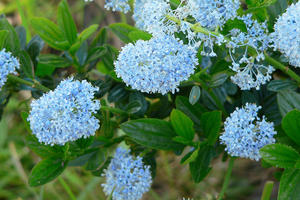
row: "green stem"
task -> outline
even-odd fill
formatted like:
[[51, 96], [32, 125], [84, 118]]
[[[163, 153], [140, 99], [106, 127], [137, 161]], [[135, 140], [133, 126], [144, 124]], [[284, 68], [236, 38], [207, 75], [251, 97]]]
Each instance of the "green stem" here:
[[71, 200], [76, 200], [76, 197], [75, 196], [68, 185], [67, 184], [63, 179], [64, 178], [59, 177], [58, 179], [61, 184], [69, 196]]
[[226, 190], [228, 186], [232, 171], [234, 164], [234, 160], [236, 159], [231, 157], [229, 161], [228, 167], [227, 170], [223, 184], [222, 188], [217, 200], [222, 200], [225, 194]]
[[280, 70], [289, 76], [296, 81], [300, 86], [300, 77], [293, 71], [289, 68], [278, 61], [271, 57], [266, 54], [265, 55], [265, 60], [275, 68]]
[[267, 181], [265, 184], [262, 196], [261, 195], [261, 200], [270, 200], [270, 199], [272, 192], [274, 184], [274, 182], [272, 181]]
[[[275, 68], [280, 70], [289, 76], [296, 81], [300, 86], [300, 76], [299, 76], [294, 72], [291, 70], [286, 66], [266, 54], [265, 55], [265, 60]], [[202, 33], [206, 35], [214, 36], [219, 36], [222, 35], [218, 32], [211, 31], [204, 28], [199, 24], [190, 24], [191, 29], [196, 32]], [[166, 18], [180, 25], [181, 21], [175, 17], [166, 15]], [[255, 55], [256, 55], [256, 51], [250, 47], [248, 49], [250, 54]], [[224, 38], [228, 43], [230, 40], [228, 37], [224, 36]]]
[[33, 80], [33, 82], [22, 79], [14, 75], [11, 75], [11, 74], [7, 76], [8, 79], [12, 81], [20, 83], [26, 85], [30, 86], [30, 87], [38, 89], [44, 92], [46, 92], [50, 91], [50, 89], [44, 86], [37, 81], [35, 80]]

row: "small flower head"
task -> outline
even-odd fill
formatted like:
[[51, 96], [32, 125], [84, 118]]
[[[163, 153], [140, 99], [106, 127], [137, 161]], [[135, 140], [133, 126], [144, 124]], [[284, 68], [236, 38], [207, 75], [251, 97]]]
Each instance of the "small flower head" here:
[[150, 33], [154, 35], [160, 35], [164, 33], [174, 33], [177, 29], [177, 28], [175, 24], [176, 23], [170, 22], [166, 19], [166, 15], [170, 12], [171, 12], [171, 8], [169, 2], [170, 1], [160, 0], [136, 0], [135, 5], [133, 19], [135, 20], [136, 24], [137, 27]]
[[17, 58], [16, 58], [9, 52], [8, 52], [4, 49], [3, 48], [0, 52], [0, 89], [3, 87], [7, 80], [7, 76], [10, 74], [17, 74], [16, 69], [19, 69], [20, 65], [20, 64]]
[[275, 72], [275, 69], [271, 66], [266, 66], [258, 64], [255, 64], [251, 62], [244, 67], [239, 66], [239, 64], [236, 68], [234, 63], [230, 68], [234, 71], [237, 72], [234, 76], [231, 76], [231, 78], [232, 82], [238, 85], [241, 89], [242, 90], [249, 90], [252, 88], [259, 90], [261, 85], [265, 84], [266, 83], [272, 78], [271, 75], [274, 70]]
[[289, 60], [290, 64], [296, 67], [300, 67], [300, 0], [298, 3], [294, 4], [287, 8], [286, 12], [281, 16], [278, 19], [274, 27], [275, 32], [271, 34], [275, 49], [277, 49], [283, 53]]
[[225, 23], [227, 20], [235, 18], [237, 14], [237, 9], [239, 8], [240, 4], [239, 0], [188, 0], [187, 5], [191, 8], [189, 14], [194, 17], [197, 22], [201, 24], [200, 25], [204, 27], [212, 30], [218, 27], [222, 27]]
[[[238, 73], [231, 78], [233, 82], [239, 86], [243, 90], [247, 90], [253, 88], [259, 89], [260, 85], [264, 84], [271, 79], [271, 75], [274, 70], [273, 66], [265, 66], [260, 63], [265, 59], [264, 55], [264, 51], [269, 47], [270, 43], [270, 37], [269, 37], [266, 23], [260, 23], [252, 19], [252, 15], [250, 14], [240, 17], [236, 17], [240, 20], [243, 21], [246, 26], [246, 32], [242, 32], [241, 30], [237, 29], [232, 29], [229, 34], [231, 41], [226, 44], [229, 49], [229, 54], [232, 61], [232, 65], [230, 68], [234, 71]], [[249, 56], [248, 50], [249, 46], [256, 51], [257, 55], [256, 57]]]
[[131, 9], [129, 4], [129, 0], [106, 0], [105, 6], [104, 7], [108, 10], [117, 11], [125, 13], [129, 12]]
[[108, 196], [112, 194], [112, 200], [138, 200], [142, 198], [143, 194], [149, 190], [152, 183], [152, 179], [150, 170], [150, 166], [144, 165], [141, 157], [134, 157], [130, 155], [130, 151], [120, 148], [118, 148], [115, 153], [114, 157], [108, 167], [104, 172], [102, 176], [105, 177], [106, 181], [102, 186], [105, 193]]
[[122, 78], [125, 83], [133, 88], [143, 92], [152, 93], [157, 93], [165, 94], [168, 92], [174, 93], [181, 82], [188, 79], [191, 74], [193, 74], [195, 67], [198, 63], [196, 52], [171, 36], [165, 35], [159, 37], [154, 37], [148, 41], [139, 40], [134, 44], [128, 44], [124, 47], [123, 47], [115, 64], [115, 69], [117, 76]]
[[94, 135], [96, 130], [99, 128], [99, 121], [93, 115], [96, 111], [100, 109], [100, 102], [97, 100], [93, 100], [94, 94], [98, 89], [86, 81], [81, 81], [73, 80], [72, 77], [61, 82], [54, 91], [45, 94], [40, 98], [31, 102], [31, 111], [28, 119], [33, 134], [38, 138], [39, 142], [52, 145], [56, 144], [63, 145], [67, 142], [74, 141], [83, 137], [84, 138]]
[[266, 121], [264, 116], [261, 118], [258, 117], [258, 110], [262, 108], [253, 104], [246, 104], [246, 106], [242, 108], [238, 108], [225, 120], [224, 126], [225, 132], [220, 136], [221, 144], [224, 144], [226, 146], [225, 150], [232, 156], [247, 158], [258, 161], [261, 157], [259, 153], [259, 150], [266, 145], [270, 144], [275, 143], [274, 135], [276, 135], [276, 131], [274, 129], [274, 123]]

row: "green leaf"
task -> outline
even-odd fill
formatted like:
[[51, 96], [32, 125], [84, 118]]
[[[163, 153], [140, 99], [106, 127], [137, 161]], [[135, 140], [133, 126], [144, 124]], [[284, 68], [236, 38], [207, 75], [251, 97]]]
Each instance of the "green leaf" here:
[[20, 42], [18, 38], [18, 36], [15, 30], [10, 24], [7, 20], [4, 15], [1, 15], [0, 18], [0, 30], [5, 30], [9, 32], [8, 36], [6, 38], [5, 42], [3, 41], [1, 41], [2, 45], [6, 48], [7, 51], [14, 52], [14, 53], [20, 50]]
[[95, 24], [93, 25], [92, 25], [82, 31], [79, 35], [76, 42], [72, 45], [70, 49], [70, 53], [73, 54], [81, 47], [82, 43], [86, 40], [97, 30], [99, 25]]
[[92, 155], [87, 163], [86, 169], [89, 170], [96, 170], [103, 165], [103, 164], [106, 160], [106, 158], [105, 153], [101, 150], [98, 151], [93, 153], [93, 155]]
[[206, 109], [203, 107], [198, 103], [197, 103], [193, 105], [190, 104], [189, 99], [183, 96], [177, 96], [175, 102], [176, 106], [176, 110], [177, 109], [181, 111], [185, 114], [194, 122], [195, 126], [194, 128], [197, 130], [199, 130], [201, 122], [200, 121], [200, 117], [202, 114], [202, 113], [206, 112]]
[[267, 88], [269, 91], [278, 92], [284, 90], [296, 90], [298, 87], [296, 82], [292, 80], [288, 80], [289, 79], [285, 80], [274, 80], [270, 81], [268, 85], [267, 84]]
[[44, 76], [51, 75], [56, 68], [61, 68], [68, 67], [72, 65], [72, 61], [64, 57], [59, 56], [52, 54], [43, 54], [39, 56], [38, 59], [39, 60], [37, 68], [36, 73], [38, 76]]
[[300, 145], [300, 111], [298, 110], [295, 110], [291, 111], [283, 118], [282, 123], [282, 127], [285, 132], [296, 144]]
[[175, 135], [171, 125], [170, 123], [162, 120], [156, 119], [148, 118], [146, 119], [141, 119], [129, 121], [122, 124], [121, 125], [121, 129], [130, 137], [137, 143], [154, 149], [169, 150], [178, 150], [182, 149], [182, 145], [178, 143], [173, 141], [172, 139]]
[[134, 27], [127, 24], [121, 23], [113, 23], [115, 24], [110, 24], [109, 27], [112, 31], [114, 33], [125, 43], [129, 43], [133, 41], [132, 40], [129, 36], [129, 33], [133, 31], [140, 31], [140, 30]]
[[277, 0], [246, 0], [246, 4], [248, 5], [249, 9], [256, 8], [266, 7], [272, 5], [270, 4], [274, 4]]
[[9, 34], [9, 31], [5, 30], [1, 30], [0, 33], [0, 49], [6, 48], [5, 47], [6, 40]]
[[201, 90], [199, 86], [193, 86], [190, 93], [189, 97], [189, 101], [193, 106], [199, 99], [201, 94]]
[[70, 12], [68, 4], [66, 0], [62, 0], [59, 5], [58, 8], [57, 19], [59, 27], [63, 30], [67, 39], [71, 45], [76, 41], [77, 37], [77, 29], [74, 21]]
[[188, 164], [195, 161], [197, 159], [199, 151], [197, 148], [196, 150], [195, 150], [191, 152], [190, 152], [185, 156], [184, 157], [181, 161], [181, 162], [183, 165]]
[[139, 31], [133, 31], [129, 32], [128, 37], [129, 37], [131, 41], [135, 42], [139, 40], [150, 40], [152, 36], [152, 35], [144, 31], [137, 30]]
[[211, 79], [210, 83], [210, 87], [217, 87], [221, 85], [228, 79], [228, 75], [226, 73], [222, 72], [220, 73], [214, 74]]
[[176, 133], [178, 135], [189, 140], [193, 140], [195, 132], [193, 128], [193, 121], [182, 112], [179, 110], [173, 109], [170, 116], [172, 126]]
[[270, 164], [277, 167], [284, 168], [292, 168], [295, 166], [296, 162], [296, 161], [300, 159], [300, 155], [296, 150], [289, 146], [281, 144], [269, 144], [271, 145], [267, 145], [260, 149], [260, 154], [265, 161]]
[[35, 187], [33, 186], [38, 186], [43, 185], [53, 180], [61, 174], [67, 166], [67, 162], [57, 158], [48, 158], [41, 161], [33, 168], [29, 177], [29, 185]]
[[98, 59], [105, 55], [107, 52], [107, 48], [103, 46], [99, 46], [101, 47], [96, 47], [92, 49], [88, 52], [87, 62], [89, 63]]
[[297, 93], [293, 91], [285, 90], [277, 93], [277, 101], [281, 115], [284, 116], [289, 112], [292, 110], [296, 109], [300, 109], [300, 94]]
[[217, 140], [218, 137], [220, 132], [222, 119], [222, 113], [219, 111], [215, 111], [211, 112], [207, 112], [201, 115], [201, 124], [203, 128], [204, 133], [208, 139], [208, 144], [213, 145], [214, 145]]
[[36, 17], [31, 20], [31, 24], [33, 28], [42, 39], [50, 46], [55, 49], [60, 50], [67, 50], [70, 46], [70, 45], [61, 29], [54, 23], [46, 18]]
[[54, 157], [60, 158], [61, 157], [64, 155], [64, 151], [62, 146], [56, 145], [52, 146], [48, 145], [45, 145], [39, 142], [37, 138], [33, 135], [31, 134], [27, 136], [26, 137], [26, 145], [34, 152], [38, 155], [43, 158]]
[[20, 66], [22, 70], [23, 73], [29, 78], [33, 78], [34, 76], [34, 68], [33, 64], [29, 55], [26, 51], [21, 51], [18, 53], [18, 57], [20, 62]]
[[281, 175], [280, 183], [279, 187], [278, 200], [293, 200], [300, 199], [300, 170], [298, 169], [285, 169], [282, 176]]
[[215, 148], [209, 145], [205, 145], [201, 147], [195, 160], [195, 161], [190, 163], [190, 170], [193, 180], [197, 183], [198, 183], [204, 179], [208, 174], [212, 168], [210, 167], [209, 166], [211, 161], [215, 156]]
[[102, 28], [101, 28], [99, 32], [98, 32], [96, 36], [93, 40], [90, 46], [92, 48], [97, 47], [95, 46], [100, 46], [104, 45], [107, 41], [107, 29], [108, 28], [104, 27]]

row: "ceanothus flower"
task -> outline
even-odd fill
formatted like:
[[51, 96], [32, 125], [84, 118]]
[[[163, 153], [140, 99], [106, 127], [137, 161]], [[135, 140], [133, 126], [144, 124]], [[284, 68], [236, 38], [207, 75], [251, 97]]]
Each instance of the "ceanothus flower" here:
[[112, 200], [137, 200], [141, 199], [144, 193], [150, 189], [152, 183], [152, 179], [150, 170], [150, 166], [144, 164], [141, 157], [137, 156], [136, 158], [130, 155], [130, 150], [126, 150], [121, 148], [117, 148], [116, 152], [107, 169], [105, 169], [102, 175], [107, 180], [102, 184], [103, 190], [107, 196], [112, 195]]
[[238, 108], [228, 117], [224, 123], [224, 133], [220, 137], [221, 144], [223, 144], [226, 146], [225, 150], [232, 156], [247, 158], [258, 161], [261, 157], [259, 153], [259, 150], [266, 145], [270, 144], [275, 143], [274, 135], [276, 135], [276, 131], [274, 129], [274, 124], [271, 122], [267, 122], [264, 116], [261, 118], [258, 117], [258, 111], [262, 108], [254, 104], [250, 104], [246, 103], [245, 107]]
[[4, 49], [3, 48], [0, 52], [0, 89], [4, 86], [7, 80], [7, 76], [10, 74], [17, 74], [16, 69], [18, 69], [20, 68], [20, 64], [17, 58], [16, 58], [9, 52], [8, 52]]
[[131, 9], [129, 4], [129, 0], [106, 0], [105, 5], [104, 7], [108, 10], [117, 11], [125, 13], [129, 12]]
[[[246, 32], [242, 32], [241, 30], [237, 29], [232, 29], [230, 32], [230, 41], [226, 45], [229, 49], [229, 55], [233, 65], [229, 67], [234, 71], [238, 73], [231, 78], [233, 82], [239, 86], [243, 90], [247, 90], [253, 88], [259, 89], [260, 85], [264, 84], [271, 79], [271, 75], [274, 69], [271, 65], [265, 66], [260, 63], [265, 59], [264, 52], [270, 45], [270, 37], [269, 37], [266, 23], [260, 23], [252, 19], [252, 15], [250, 14], [237, 18], [245, 23], [246, 27]], [[258, 55], [254, 57], [249, 55], [248, 48], [250, 47], [255, 50]], [[243, 51], [242, 55], [237, 55], [236, 57], [237, 52]]]
[[72, 78], [68, 78], [60, 83], [55, 90], [45, 94], [40, 98], [31, 102], [31, 111], [28, 119], [33, 134], [38, 138], [39, 142], [52, 145], [56, 144], [63, 145], [70, 141], [74, 141], [81, 138], [86, 138], [95, 134], [95, 132], [99, 127], [99, 120], [94, 117], [93, 114], [100, 109], [100, 104], [99, 100], [93, 100], [94, 94], [99, 88], [94, 87], [85, 80], [81, 81], [75, 80]]
[[177, 27], [175, 23], [171, 21], [167, 20], [166, 15], [168, 15], [171, 11], [172, 13], [171, 8], [169, 2], [169, 0], [136, 0], [135, 5], [133, 17], [136, 23], [136, 27], [137, 27], [154, 35], [168, 34], [172, 34], [173, 33], [177, 30]]
[[198, 62], [195, 51], [173, 37], [169, 35], [163, 35], [159, 37], [154, 37], [148, 41], [139, 40], [134, 44], [128, 44], [124, 47], [123, 47], [115, 64], [115, 69], [117, 76], [122, 78], [125, 83], [133, 88], [143, 92], [152, 93], [158, 93], [165, 94], [169, 91], [173, 93], [178, 90], [178, 87], [181, 82], [188, 79], [190, 75], [194, 73], [194, 69]]
[[277, 49], [285, 55], [289, 60], [290, 64], [296, 67], [300, 67], [300, 2], [297, 3], [292, 5], [288, 7], [286, 11], [283, 15], [279, 17], [275, 25], [274, 26], [275, 32], [271, 34], [275, 49]]
[[211, 30], [212, 30], [218, 27], [222, 28], [223, 24], [224, 25], [227, 20], [232, 19], [236, 17], [238, 8], [239, 8], [240, 4], [239, 0], [188, 0], [187, 3], [187, 7], [188, 5], [191, 9], [189, 14], [195, 18], [196, 22], [200, 23], [200, 25]]

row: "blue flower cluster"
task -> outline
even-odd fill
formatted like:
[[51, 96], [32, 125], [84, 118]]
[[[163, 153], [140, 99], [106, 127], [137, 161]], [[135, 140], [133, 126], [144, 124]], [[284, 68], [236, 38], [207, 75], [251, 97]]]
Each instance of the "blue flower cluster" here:
[[287, 8], [286, 12], [281, 16], [278, 19], [274, 27], [275, 32], [271, 34], [273, 43], [274, 43], [274, 47], [283, 53], [289, 60], [290, 64], [296, 67], [300, 67], [300, 0], [298, 3], [294, 4]]
[[117, 148], [115, 154], [108, 167], [102, 175], [106, 180], [106, 182], [102, 184], [103, 189], [106, 195], [112, 195], [112, 200], [138, 200], [142, 198], [143, 194], [149, 190], [152, 183], [152, 179], [150, 170], [150, 166], [144, 165], [142, 158], [138, 156], [138, 157], [134, 158], [130, 155], [130, 151], [121, 148]]
[[264, 146], [270, 144], [275, 143], [274, 135], [276, 135], [276, 131], [274, 129], [274, 123], [266, 121], [264, 115], [261, 120], [258, 116], [258, 112], [261, 107], [254, 104], [247, 104], [242, 108], [238, 108], [228, 117], [224, 123], [224, 127], [225, 131], [220, 137], [221, 144], [227, 145], [226, 146], [225, 150], [232, 156], [247, 158], [258, 161], [261, 157], [258, 151]]
[[[270, 45], [270, 38], [268, 32], [266, 23], [260, 23], [252, 19], [252, 15], [249, 14], [244, 16], [236, 18], [241, 20], [245, 23], [247, 30], [246, 32], [242, 32], [241, 30], [237, 29], [232, 29], [230, 33], [230, 41], [226, 45], [229, 49], [230, 57], [232, 61], [232, 65], [230, 68], [237, 73], [236, 75], [231, 77], [232, 81], [236, 84], [243, 90], [248, 90], [252, 88], [256, 88], [258, 90], [262, 84], [264, 84], [271, 79], [271, 75], [274, 70], [273, 66], [265, 66], [260, 63], [265, 59], [264, 52]], [[248, 55], [248, 48], [249, 46], [256, 50], [257, 56], [253, 57]], [[245, 52], [241, 55], [235, 56], [236, 52], [240, 52], [241, 49]]]
[[91, 84], [84, 80], [80, 82], [72, 78], [68, 78], [60, 83], [55, 90], [45, 94], [40, 98], [31, 102], [31, 111], [28, 119], [33, 134], [38, 138], [39, 142], [52, 145], [56, 144], [63, 145], [70, 141], [74, 141], [80, 138], [86, 138], [95, 134], [95, 132], [99, 127], [99, 120], [94, 117], [93, 113], [100, 109], [100, 104], [99, 100], [93, 100], [95, 92], [99, 89], [91, 85]]
[[105, 6], [104, 7], [108, 10], [117, 11], [125, 13], [129, 12], [131, 9], [129, 4], [129, 0], [106, 0]]
[[236, 17], [238, 8], [240, 7], [240, 3], [239, 0], [188, 0], [187, 5], [190, 9], [189, 8], [190, 13], [189, 14], [194, 17], [195, 20], [203, 27], [213, 30], [218, 27], [222, 28], [222, 27], [225, 23], [227, 21]]
[[173, 37], [169, 35], [163, 35], [159, 37], [154, 37], [148, 41], [139, 40], [134, 44], [128, 44], [124, 47], [123, 47], [115, 64], [115, 69], [117, 76], [122, 78], [125, 83], [133, 88], [143, 92], [151, 93], [155, 93], [157, 92], [163, 94], [170, 92], [174, 93], [181, 82], [188, 79], [190, 75], [194, 73], [194, 69], [198, 62], [195, 51]]
[[166, 15], [171, 12], [171, 8], [169, 2], [164, 0], [137, 0], [135, 3], [133, 18], [134, 19], [136, 23], [136, 27], [149, 32], [150, 33], [154, 35], [160, 35], [165, 33], [170, 34], [174, 33], [177, 29], [177, 27], [174, 22], [171, 22], [166, 19]]
[[4, 86], [7, 80], [7, 76], [10, 74], [17, 74], [16, 69], [18, 69], [20, 68], [20, 64], [17, 58], [16, 58], [9, 52], [8, 52], [4, 49], [3, 48], [0, 52], [0, 89]]

